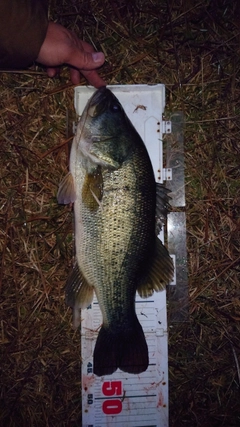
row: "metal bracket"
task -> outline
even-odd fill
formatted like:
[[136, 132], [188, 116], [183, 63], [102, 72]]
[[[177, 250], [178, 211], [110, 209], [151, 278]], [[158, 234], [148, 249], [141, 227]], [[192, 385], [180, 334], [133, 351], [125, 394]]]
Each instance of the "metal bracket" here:
[[163, 119], [162, 124], [162, 133], [165, 134], [170, 134], [172, 131], [172, 125], [171, 121], [164, 121]]
[[163, 181], [171, 181], [172, 179], [172, 169], [170, 168], [163, 168], [162, 173], [162, 177]]
[[73, 121], [72, 126], [73, 135], [77, 134], [76, 133], [78, 123], [75, 121]]

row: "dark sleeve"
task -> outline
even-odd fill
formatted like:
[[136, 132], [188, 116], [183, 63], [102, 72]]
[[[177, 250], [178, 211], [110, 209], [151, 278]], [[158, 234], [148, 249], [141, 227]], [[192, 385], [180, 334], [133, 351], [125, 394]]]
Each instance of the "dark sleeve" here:
[[36, 59], [46, 35], [48, 24], [48, 0], [0, 0], [0, 69], [15, 69], [27, 67]]

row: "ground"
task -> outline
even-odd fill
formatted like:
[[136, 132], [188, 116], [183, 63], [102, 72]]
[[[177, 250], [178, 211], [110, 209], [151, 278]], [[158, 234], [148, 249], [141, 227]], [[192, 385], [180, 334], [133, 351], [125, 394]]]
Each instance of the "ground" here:
[[[50, 17], [71, 29], [106, 55], [106, 63], [99, 72], [109, 84], [165, 83], [167, 96], [166, 116], [175, 111], [183, 111], [185, 119], [184, 129], [189, 301], [188, 314], [184, 322], [169, 324], [170, 426], [233, 427], [240, 425], [239, 389], [240, 385], [240, 291], [239, 287], [240, 199], [239, 169], [240, 141], [240, 9], [238, 1], [220, 0], [187, 1], [155, 0], [147, 1], [107, 0], [77, 1], [55, 0], [50, 3]], [[66, 67], [59, 78], [49, 79], [43, 69], [33, 65], [30, 69], [16, 73], [0, 72], [0, 128], [1, 182], [0, 187], [1, 223], [0, 236], [1, 252], [0, 293], [1, 326], [0, 349], [1, 353], [0, 426], [81, 426], [80, 368], [81, 364], [79, 334], [71, 328], [71, 313], [64, 302], [64, 287], [73, 259], [72, 208], [57, 205], [56, 198], [58, 185], [67, 170], [69, 147], [72, 135], [72, 122], [75, 118], [73, 103], [73, 90]]]

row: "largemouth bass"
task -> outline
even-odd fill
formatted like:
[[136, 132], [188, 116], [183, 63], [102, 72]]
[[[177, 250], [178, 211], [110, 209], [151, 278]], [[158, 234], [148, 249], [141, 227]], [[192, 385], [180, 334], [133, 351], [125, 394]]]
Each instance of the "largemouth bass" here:
[[75, 266], [67, 282], [66, 291], [67, 304], [72, 307], [75, 327], [80, 324], [80, 310], [85, 308], [92, 302], [94, 290], [97, 297], [103, 318], [102, 325], [98, 335], [93, 355], [94, 373], [99, 376], [111, 374], [118, 368], [125, 372], [137, 374], [146, 370], [149, 364], [148, 349], [144, 334], [135, 312], [135, 296], [137, 290], [141, 297], [148, 297], [155, 291], [161, 291], [173, 276], [173, 265], [168, 251], [155, 234], [167, 212], [169, 197], [164, 187], [155, 183], [152, 165], [143, 141], [126, 115], [119, 101], [109, 89], [102, 87], [95, 92], [86, 105], [78, 125], [71, 149], [70, 160], [70, 171], [60, 185], [58, 193], [58, 203], [67, 203], [74, 202], [76, 261]]

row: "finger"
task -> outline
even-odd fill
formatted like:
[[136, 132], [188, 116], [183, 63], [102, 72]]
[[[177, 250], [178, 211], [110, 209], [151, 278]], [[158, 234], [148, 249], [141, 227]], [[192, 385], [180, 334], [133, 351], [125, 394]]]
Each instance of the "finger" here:
[[47, 75], [51, 78], [52, 78], [59, 74], [60, 73], [60, 69], [57, 67], [49, 67], [46, 69]]
[[66, 59], [66, 63], [80, 70], [92, 70], [98, 68], [103, 64], [105, 60], [105, 55], [101, 52], [90, 52], [84, 51], [86, 50], [80, 51], [75, 45], [70, 51], [69, 49], [69, 54], [67, 58]]
[[89, 84], [97, 88], [104, 86], [106, 86], [107, 83], [98, 75], [97, 71], [94, 70], [90, 71], [82, 71], [80, 75], [80, 73], [77, 69], [71, 68], [70, 69], [70, 74], [71, 82], [75, 85], [79, 84], [81, 80], [81, 74], [88, 80]]
[[70, 75], [71, 81], [74, 85], [78, 85], [79, 84], [81, 79], [80, 78], [80, 73], [77, 69], [73, 68], [70, 68]]
[[87, 79], [90, 84], [91, 85], [97, 88], [104, 86], [108, 85], [107, 84], [98, 74], [96, 70], [86, 71], [82, 71], [81, 69], [81, 74]]
[[95, 52], [94, 48], [86, 42], [77, 39], [77, 45], [75, 45], [69, 57], [67, 62], [69, 66], [75, 67], [70, 69], [70, 74], [71, 80], [73, 84], [79, 84], [80, 80], [80, 73], [88, 80], [89, 84], [94, 86], [97, 88], [102, 86], [106, 86], [106, 82], [100, 77], [95, 69], [99, 67], [103, 64], [105, 60], [105, 55], [101, 52]]

